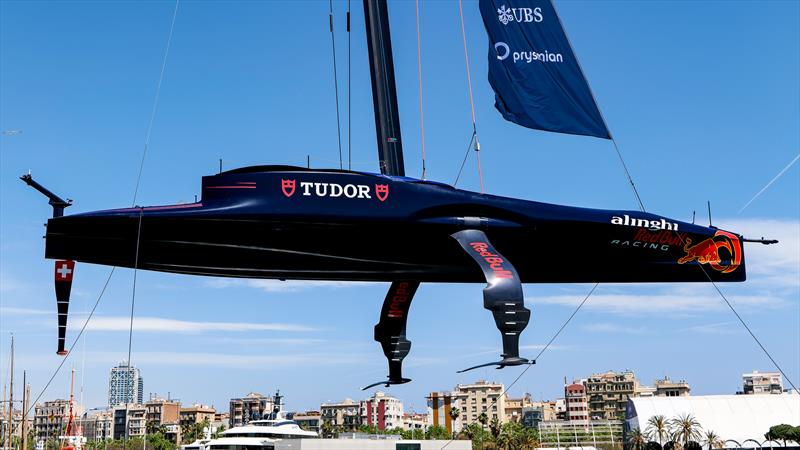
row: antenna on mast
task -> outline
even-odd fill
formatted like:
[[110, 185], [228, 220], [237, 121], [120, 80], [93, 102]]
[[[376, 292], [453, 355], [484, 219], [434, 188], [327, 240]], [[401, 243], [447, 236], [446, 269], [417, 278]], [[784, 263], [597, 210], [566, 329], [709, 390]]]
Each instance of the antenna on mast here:
[[707, 202], [708, 213], [709, 225], [710, 228], [713, 228], [712, 221], [711, 211], [710, 200]]

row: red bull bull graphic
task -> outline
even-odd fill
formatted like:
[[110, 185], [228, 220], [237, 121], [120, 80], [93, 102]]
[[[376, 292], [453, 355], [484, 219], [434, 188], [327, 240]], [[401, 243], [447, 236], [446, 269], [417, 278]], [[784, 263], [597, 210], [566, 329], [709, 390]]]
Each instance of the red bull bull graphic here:
[[684, 249], [686, 255], [680, 258], [677, 262], [682, 265], [696, 260], [700, 264], [709, 264], [713, 269], [722, 273], [730, 273], [734, 271], [741, 265], [742, 253], [741, 244], [738, 237], [734, 234], [726, 231], [718, 230], [713, 237], [704, 240], [692, 246], [692, 241], [689, 237], [685, 240]]

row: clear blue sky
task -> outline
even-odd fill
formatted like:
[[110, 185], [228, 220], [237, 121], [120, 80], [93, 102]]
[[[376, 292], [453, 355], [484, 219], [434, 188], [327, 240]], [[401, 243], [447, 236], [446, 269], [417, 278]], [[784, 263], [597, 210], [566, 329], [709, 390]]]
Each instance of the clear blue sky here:
[[[705, 200], [712, 200], [715, 225], [752, 236], [781, 238], [780, 246], [747, 246], [748, 282], [721, 286], [797, 384], [800, 378], [800, 168], [796, 165], [739, 215], [738, 210], [800, 152], [800, 2], [618, 2], [562, 0], [556, 4], [591, 85], [650, 211], [689, 221], [693, 210], [705, 221]], [[36, 394], [58, 362], [51, 261], [43, 260], [42, 224], [52, 212], [42, 197], [16, 179], [28, 170], [56, 193], [76, 200], [67, 213], [130, 205], [174, 2], [5, 2], [0, 3], [0, 130], [22, 130], [21, 134], [0, 136], [0, 352], [3, 383], [7, 378], [9, 333], [17, 335], [17, 369], [26, 369]], [[139, 196], [142, 205], [193, 201], [202, 176], [216, 172], [220, 157], [228, 168], [252, 164], [303, 164], [308, 154], [314, 167], [338, 166], [331, 53], [326, 2], [183, 2], [179, 10]], [[132, 362], [144, 371], [146, 391], [226, 408], [229, 397], [281, 388], [291, 409], [313, 409], [323, 401], [362, 397], [358, 387], [385, 377], [387, 364], [371, 333], [387, 286], [234, 281], [139, 272]], [[584, 377], [599, 371], [633, 369], [645, 384], [662, 375], [689, 381], [695, 394], [733, 393], [743, 372], [773, 368], [709, 285], [602, 285], [549, 351], [510, 392], [548, 399], [562, 395], [563, 378]], [[487, 41], [475, 2], [465, 2], [465, 16], [486, 186], [490, 193], [555, 203], [602, 208], [635, 208], [635, 202], [609, 141], [533, 131], [501, 120], [486, 79]], [[509, 383], [521, 369], [487, 370], [457, 375], [456, 370], [497, 357], [500, 338], [489, 313], [482, 308], [481, 285], [423, 285], [413, 304], [408, 332], [414, 347], [404, 366], [413, 382], [390, 391], [421, 412], [426, 394], [480, 378]], [[457, 3], [422, 2], [422, 60], [429, 178], [452, 183], [472, 132]], [[118, 269], [98, 309], [98, 317], [66, 366], [78, 368], [87, 407], [103, 406], [109, 368], [126, 357], [132, 272]], [[420, 175], [415, 19], [413, 1], [391, 1], [390, 8], [407, 173]], [[354, 169], [376, 171], [377, 163], [361, 2], [353, 1], [352, 121]], [[523, 336], [524, 354], [533, 357], [590, 289], [585, 285], [525, 285], [533, 319]], [[67, 341], [73, 341], [85, 312], [98, 294], [109, 268], [78, 264]], [[339, 80], [346, 80], [345, 2], [335, 2]], [[68, 373], [65, 369], [43, 399], [67, 396]], [[475, 163], [470, 159], [459, 187], [478, 190]], [[585, 264], [603, 264], [599, 254]]]

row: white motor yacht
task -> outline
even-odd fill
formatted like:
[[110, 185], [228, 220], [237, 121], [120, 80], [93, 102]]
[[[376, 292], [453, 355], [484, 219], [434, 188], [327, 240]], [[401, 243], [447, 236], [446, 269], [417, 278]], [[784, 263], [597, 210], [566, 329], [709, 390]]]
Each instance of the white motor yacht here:
[[244, 425], [231, 428], [222, 433], [222, 437], [199, 444], [199, 450], [274, 450], [275, 442], [283, 439], [318, 438], [319, 436], [316, 432], [303, 430], [296, 422], [286, 419], [283, 413], [280, 395], [275, 395], [275, 404], [274, 409], [267, 419], [253, 420]]

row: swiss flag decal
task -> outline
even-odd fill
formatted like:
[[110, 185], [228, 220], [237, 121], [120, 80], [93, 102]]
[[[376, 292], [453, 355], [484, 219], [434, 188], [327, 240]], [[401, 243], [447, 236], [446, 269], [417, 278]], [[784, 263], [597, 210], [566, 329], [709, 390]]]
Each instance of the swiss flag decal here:
[[73, 278], [75, 263], [73, 260], [57, 260], [55, 263], [55, 282], [71, 282]]

